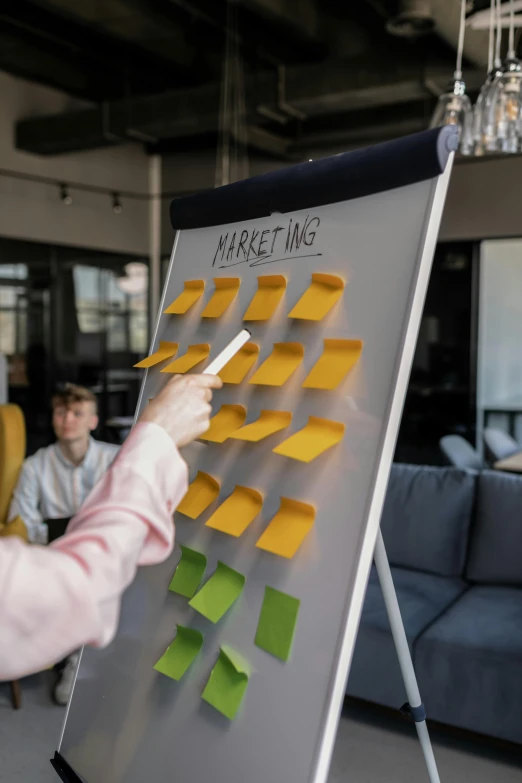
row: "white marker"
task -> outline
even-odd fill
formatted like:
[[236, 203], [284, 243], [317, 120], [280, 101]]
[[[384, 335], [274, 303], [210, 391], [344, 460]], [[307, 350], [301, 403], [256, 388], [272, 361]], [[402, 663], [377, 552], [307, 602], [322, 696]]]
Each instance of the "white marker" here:
[[219, 372], [230, 360], [248, 341], [251, 337], [251, 332], [247, 329], [243, 329], [218, 355], [203, 372], [203, 374], [212, 374], [217, 375]]

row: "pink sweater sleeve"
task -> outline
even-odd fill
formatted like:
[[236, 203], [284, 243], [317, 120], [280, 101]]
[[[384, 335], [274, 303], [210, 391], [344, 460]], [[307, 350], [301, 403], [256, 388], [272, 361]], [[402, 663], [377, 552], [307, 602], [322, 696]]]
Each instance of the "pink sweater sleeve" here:
[[134, 578], [138, 566], [161, 562], [171, 553], [174, 540], [172, 513], [187, 489], [187, 467], [166, 432], [156, 424], [142, 423], [135, 427], [106, 475], [93, 490], [80, 511], [71, 522], [66, 535], [48, 547], [30, 546], [15, 538], [0, 538], [0, 680], [15, 678], [50, 666], [84, 644], [104, 646], [113, 639], [118, 624], [121, 594]]

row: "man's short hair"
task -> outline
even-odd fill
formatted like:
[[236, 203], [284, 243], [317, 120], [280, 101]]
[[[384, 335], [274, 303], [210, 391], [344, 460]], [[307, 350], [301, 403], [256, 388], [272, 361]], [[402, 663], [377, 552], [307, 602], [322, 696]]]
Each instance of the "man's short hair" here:
[[51, 403], [53, 410], [59, 407], [69, 408], [72, 404], [80, 402], [89, 402], [93, 404], [96, 414], [98, 410], [97, 398], [94, 393], [84, 387], [70, 383], [66, 383], [64, 387], [55, 393], [52, 398]]

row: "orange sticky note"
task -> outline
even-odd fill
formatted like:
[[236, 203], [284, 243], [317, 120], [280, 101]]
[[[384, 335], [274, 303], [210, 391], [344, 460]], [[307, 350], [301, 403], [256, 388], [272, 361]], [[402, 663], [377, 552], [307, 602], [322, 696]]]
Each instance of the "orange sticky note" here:
[[342, 296], [345, 284], [340, 277], [328, 274], [318, 273], [313, 273], [311, 284], [289, 314], [289, 318], [318, 321], [322, 320], [335, 304]]
[[238, 485], [227, 499], [223, 502], [206, 523], [207, 527], [223, 532], [235, 537], [239, 537], [253, 521], [263, 506], [263, 498], [260, 492], [251, 488]]
[[200, 438], [207, 441], [218, 443], [222, 443], [229, 438], [232, 433], [241, 427], [246, 418], [247, 412], [245, 406], [234, 404], [223, 404], [218, 412], [210, 421], [210, 427]]
[[242, 347], [223, 368], [218, 374], [224, 383], [235, 384], [241, 383], [255, 363], [259, 353], [259, 347], [257, 344], [248, 342]]
[[262, 365], [258, 369], [248, 383], [253, 384], [275, 386], [281, 386], [287, 381], [303, 360], [304, 352], [303, 344], [291, 342], [292, 343], [275, 343], [272, 352]]
[[226, 278], [214, 278], [215, 290], [211, 298], [202, 313], [202, 317], [207, 318], [218, 318], [223, 314], [237, 295], [240, 287], [240, 278], [236, 277]]
[[218, 497], [220, 489], [220, 483], [211, 475], [198, 470], [197, 476], [191, 484], [176, 510], [192, 519], [199, 517], [211, 504]]
[[187, 352], [161, 370], [162, 373], [177, 374], [185, 373], [206, 359], [210, 352], [210, 344], [196, 344], [188, 347]]
[[363, 342], [359, 340], [325, 339], [323, 353], [310, 372], [303, 384], [303, 388], [310, 388], [332, 390], [339, 385], [347, 374], [355, 365], [359, 359], [363, 348]]
[[249, 321], [260, 321], [269, 320], [272, 316], [285, 292], [287, 283], [286, 278], [282, 275], [264, 275], [258, 277], [258, 290], [254, 296], [244, 316], [244, 320]]
[[269, 436], [282, 430], [289, 425], [292, 419], [292, 413], [283, 411], [269, 410], [262, 410], [258, 419], [250, 424], [242, 427], [233, 433], [230, 437], [234, 439], [242, 440], [252, 442], [257, 442]]
[[337, 444], [342, 440], [345, 430], [345, 424], [313, 416], [310, 416], [306, 426], [273, 449], [274, 453], [289, 457], [293, 459], [308, 463], [330, 448]]
[[156, 352], [134, 365], [135, 368], [145, 369], [152, 367], [173, 356], [177, 353], [178, 348], [178, 344], [164, 341], [160, 341], [160, 345]]
[[164, 312], [166, 314], [185, 314], [189, 309], [203, 294], [205, 286], [205, 280], [191, 280], [184, 283], [184, 290], [170, 305]]
[[289, 559], [293, 557], [312, 528], [315, 520], [316, 510], [312, 505], [288, 498], [281, 497], [280, 508], [256, 544], [258, 548]]

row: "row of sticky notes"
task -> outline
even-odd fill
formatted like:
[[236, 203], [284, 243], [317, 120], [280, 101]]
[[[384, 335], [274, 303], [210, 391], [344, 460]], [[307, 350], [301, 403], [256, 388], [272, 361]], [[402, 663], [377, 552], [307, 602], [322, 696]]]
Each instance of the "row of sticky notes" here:
[[[341, 298], [345, 284], [342, 278], [331, 274], [313, 273], [311, 284], [290, 312], [288, 317], [297, 319], [318, 321], [325, 317], [337, 301]], [[270, 319], [274, 313], [286, 290], [287, 280], [283, 275], [264, 275], [258, 277], [258, 288], [244, 316], [245, 321], [265, 321]], [[201, 314], [203, 318], [217, 318], [223, 315], [237, 295], [241, 284], [240, 277], [214, 278], [215, 290]], [[185, 314], [204, 294], [205, 280], [191, 280], [184, 283], [184, 290], [169, 306], [164, 312], [168, 314]]]
[[[210, 427], [200, 438], [205, 441], [222, 444], [229, 439], [257, 442], [286, 428], [292, 420], [292, 414], [286, 411], [262, 410], [258, 419], [243, 427], [247, 414], [246, 408], [239, 404], [223, 404], [210, 421]], [[305, 427], [293, 434], [273, 449], [274, 453], [307, 463], [312, 461], [326, 451], [339, 443], [343, 438], [345, 431], [344, 423], [334, 421], [314, 416], [310, 416]]]
[[[256, 544], [258, 548], [289, 559], [294, 556], [313, 526], [317, 510], [313, 505], [294, 499], [281, 497], [279, 509], [270, 522]], [[219, 506], [206, 522], [207, 527], [238, 538], [244, 533], [261, 511], [263, 504], [263, 494], [256, 489], [237, 485], [232, 492]], [[185, 496], [176, 510], [192, 519], [197, 519], [218, 497], [220, 488], [219, 483], [215, 478], [206, 473], [199, 471]], [[187, 570], [190, 570], [190, 557], [187, 563]]]
[[169, 587], [169, 590], [190, 599], [189, 605], [213, 623], [217, 623], [231, 607], [239, 597], [244, 587], [245, 579], [243, 575], [219, 561], [215, 572], [202, 588], [198, 591], [200, 583], [206, 569], [207, 561], [206, 556], [187, 547], [181, 546], [182, 555]]
[[[212, 575], [198, 592], [199, 586], [204, 576], [207, 564], [206, 555], [181, 545], [181, 557], [169, 586], [170, 591], [190, 599], [189, 605], [213, 623], [218, 622], [241, 595], [245, 584], [245, 577], [219, 560], [216, 569]], [[266, 638], [267, 625], [275, 625], [276, 615], [283, 613], [288, 618], [288, 601], [291, 597], [272, 588], [266, 588], [264, 602], [257, 636], [261, 637], [264, 642], [260, 645], [265, 649], [272, 646]], [[269, 651], [286, 661], [290, 652], [290, 638], [283, 654], [280, 649], [278, 654], [271, 649]], [[298, 599], [291, 599], [295, 612], [292, 627], [292, 636], [300, 603]], [[282, 611], [286, 607], [286, 613]]]
[[[357, 362], [362, 352], [363, 345], [362, 340], [325, 339], [322, 354], [302, 384], [304, 388], [332, 390], [336, 388]], [[274, 343], [272, 352], [256, 371], [248, 383], [257, 385], [280, 386], [287, 381], [303, 361], [304, 355], [304, 346], [297, 342]], [[224, 383], [237, 384], [242, 382], [257, 360], [259, 352], [259, 345], [249, 342], [241, 348], [219, 373]], [[196, 344], [188, 347], [187, 352], [163, 368], [160, 372], [174, 374], [185, 373], [206, 359], [210, 352], [210, 344]], [[150, 368], [176, 355], [179, 344], [161, 341], [158, 350], [134, 366], [140, 368]]]
[[[264, 598], [255, 638], [255, 645], [285, 662], [289, 659], [300, 607], [300, 600], [270, 587], [266, 587]], [[218, 657], [202, 694], [202, 698], [230, 720], [234, 719], [246, 693], [251, 672], [251, 667], [241, 655], [227, 645], [221, 645]], [[204, 639], [201, 631], [178, 625], [175, 638], [155, 665], [155, 670], [176, 681], [181, 680], [202, 649]]]
[[[222, 645], [217, 661], [212, 670], [201, 697], [226, 717], [233, 721], [242, 702], [247, 689], [251, 670], [249, 665], [242, 656], [227, 645]], [[154, 666], [155, 670], [176, 681], [181, 680], [203, 647], [203, 634], [197, 630], [178, 625], [175, 638], [163, 655]]]

